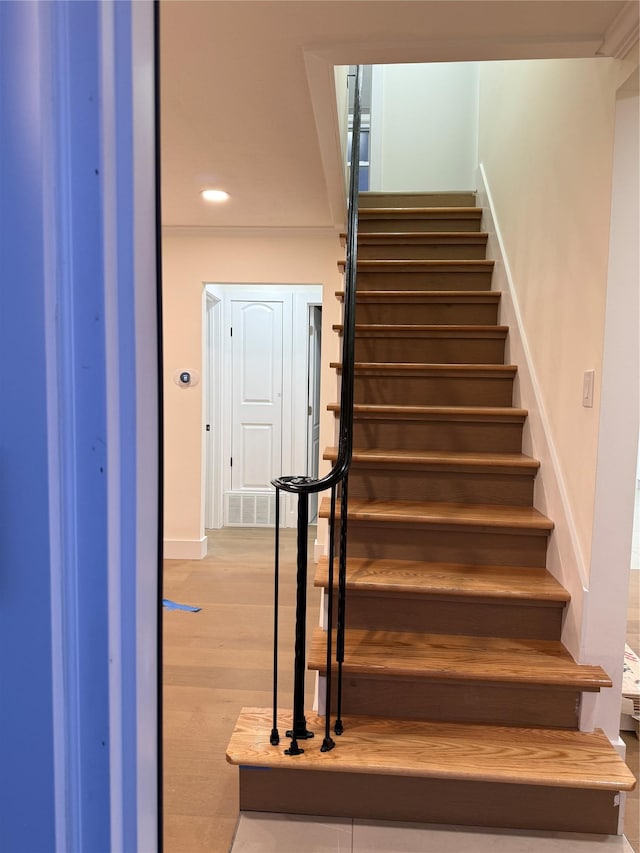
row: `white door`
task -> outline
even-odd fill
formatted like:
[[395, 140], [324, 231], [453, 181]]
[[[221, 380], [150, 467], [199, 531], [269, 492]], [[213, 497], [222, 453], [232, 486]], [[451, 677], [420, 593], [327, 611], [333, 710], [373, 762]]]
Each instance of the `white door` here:
[[232, 395], [231, 491], [273, 490], [270, 481], [282, 473], [282, 402], [283, 380], [283, 301], [247, 301], [233, 300], [231, 313]]
[[[309, 313], [309, 340], [308, 403], [307, 475], [317, 478], [319, 471], [320, 433], [320, 386], [322, 309], [317, 306], [310, 306]], [[318, 493], [311, 495], [309, 517], [310, 523], [314, 523], [317, 519]]]

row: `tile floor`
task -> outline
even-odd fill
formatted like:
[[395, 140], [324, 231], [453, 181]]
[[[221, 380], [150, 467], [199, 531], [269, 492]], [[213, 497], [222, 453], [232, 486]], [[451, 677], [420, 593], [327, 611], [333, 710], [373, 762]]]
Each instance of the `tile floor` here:
[[632, 848], [623, 836], [602, 836], [555, 833], [526, 832], [380, 822], [373, 823], [331, 818], [308, 818], [292, 815], [277, 815], [258, 813], [246, 813], [241, 815], [231, 853], [632, 853]]

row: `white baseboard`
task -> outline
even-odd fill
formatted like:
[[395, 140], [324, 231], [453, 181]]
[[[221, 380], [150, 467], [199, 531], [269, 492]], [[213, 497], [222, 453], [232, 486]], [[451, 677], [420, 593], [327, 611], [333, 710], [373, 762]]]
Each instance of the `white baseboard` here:
[[547, 569], [571, 594], [571, 602], [567, 609], [563, 628], [562, 641], [578, 662], [581, 657], [582, 624], [586, 605], [588, 572], [579, 543], [575, 524], [550, 428], [525, 331], [511, 272], [485, 171], [481, 163], [478, 172], [477, 204], [483, 208], [483, 229], [489, 233], [487, 257], [495, 260], [492, 288], [502, 293], [500, 313], [500, 322], [510, 327], [505, 360], [517, 365], [518, 371], [514, 388], [514, 404], [529, 410], [523, 436], [523, 451], [540, 460], [541, 466], [535, 482], [534, 506], [554, 521], [555, 527], [550, 539], [547, 557]]
[[186, 560], [202, 560], [207, 554], [207, 537], [205, 536], [198, 540], [171, 540], [165, 539], [163, 542], [163, 559]]
[[[624, 835], [624, 823], [626, 803], [626, 795], [623, 791], [616, 795], [619, 797], [619, 805], [618, 822], [617, 835]], [[612, 740], [609, 738], [613, 747], [618, 753], [623, 762], [626, 758], [626, 743], [619, 735], [616, 740]]]
[[325, 551], [324, 542], [319, 542], [317, 538], [314, 542], [313, 553], [313, 559], [315, 563], [318, 563], [321, 557], [325, 555]]

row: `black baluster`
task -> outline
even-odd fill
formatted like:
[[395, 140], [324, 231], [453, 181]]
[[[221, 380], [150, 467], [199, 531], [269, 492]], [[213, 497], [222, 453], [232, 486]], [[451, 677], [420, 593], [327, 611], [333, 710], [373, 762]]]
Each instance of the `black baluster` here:
[[333, 611], [334, 591], [334, 552], [336, 497], [336, 485], [331, 488], [331, 504], [329, 520], [329, 546], [328, 569], [327, 618], [326, 681], [325, 734], [321, 751], [326, 752], [334, 748], [335, 744], [330, 735], [332, 667], [333, 667], [332, 650]]
[[280, 527], [280, 491], [278, 487], [275, 488], [275, 545], [274, 568], [274, 619], [273, 642], [273, 725], [270, 737], [270, 743], [273, 745], [278, 745], [280, 741], [279, 734], [277, 727], [277, 702], [278, 680], [278, 625], [279, 603], [279, 549]]
[[337, 716], [334, 731], [336, 735], [341, 735], [344, 730], [342, 718], [342, 691], [345, 636], [346, 602], [346, 570], [347, 548], [347, 516], [348, 494], [348, 474], [342, 482], [340, 528], [339, 577], [337, 642], [336, 657], [338, 664], [338, 683]]
[[307, 566], [308, 512], [308, 492], [302, 490], [298, 495], [297, 548], [297, 589], [295, 641], [294, 679], [293, 728], [285, 734], [292, 739], [289, 749], [285, 750], [286, 755], [298, 755], [305, 751], [298, 746], [298, 740], [312, 738], [314, 733], [307, 730], [304, 709], [304, 699], [306, 651], [306, 612]]

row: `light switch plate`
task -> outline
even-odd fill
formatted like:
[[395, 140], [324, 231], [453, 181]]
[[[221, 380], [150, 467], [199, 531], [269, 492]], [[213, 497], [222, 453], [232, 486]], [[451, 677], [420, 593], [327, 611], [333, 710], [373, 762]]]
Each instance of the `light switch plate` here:
[[594, 370], [588, 370], [584, 372], [583, 383], [582, 403], [584, 407], [593, 407], [594, 384], [595, 372]]

